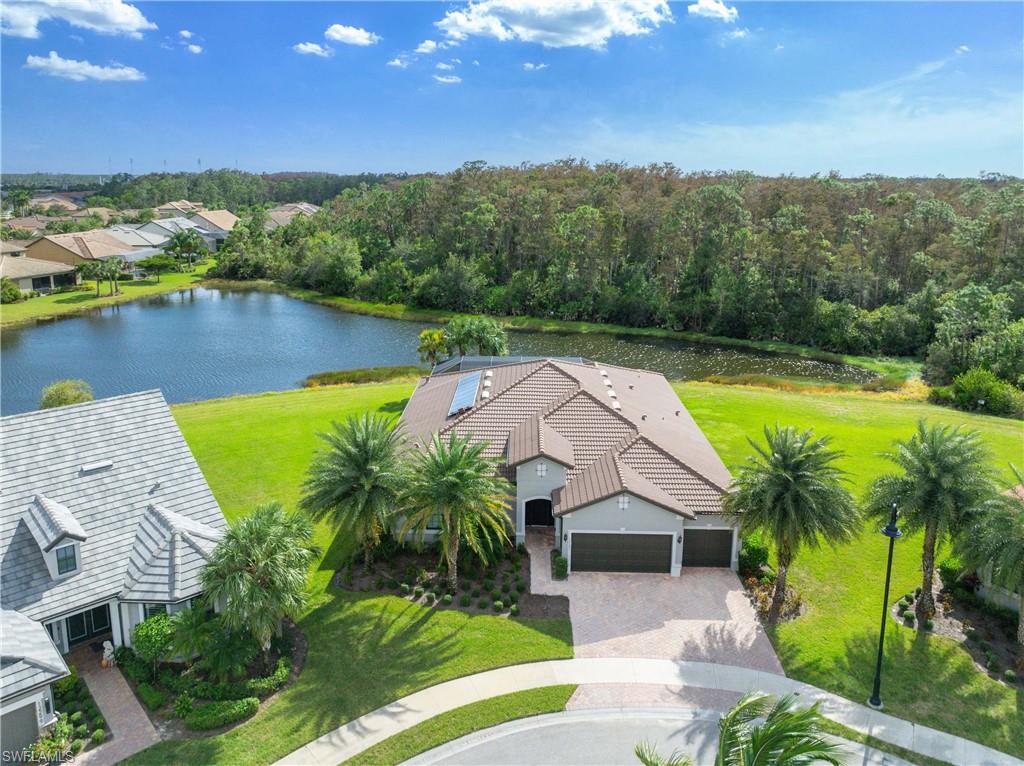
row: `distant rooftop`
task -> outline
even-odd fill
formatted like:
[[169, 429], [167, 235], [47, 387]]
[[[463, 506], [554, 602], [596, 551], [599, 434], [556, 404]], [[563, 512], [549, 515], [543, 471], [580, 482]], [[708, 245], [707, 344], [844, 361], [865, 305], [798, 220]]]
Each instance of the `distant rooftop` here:
[[463, 356], [461, 357], [452, 357], [437, 363], [431, 371], [432, 375], [454, 372], [463, 372], [492, 367], [540, 361], [550, 359], [579, 364], [594, 364], [591, 360], [581, 357], [512, 356]]

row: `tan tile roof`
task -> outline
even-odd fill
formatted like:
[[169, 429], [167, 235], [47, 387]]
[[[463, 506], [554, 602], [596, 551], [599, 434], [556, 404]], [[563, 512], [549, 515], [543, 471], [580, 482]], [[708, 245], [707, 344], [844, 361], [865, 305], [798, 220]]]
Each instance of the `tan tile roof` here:
[[0, 276], [16, 279], [21, 279], [47, 276], [66, 273], [74, 271], [74, 267], [67, 264], [22, 256], [5, 255], [0, 256]]
[[7, 254], [17, 254], [25, 252], [28, 241], [26, 240], [4, 240], [0, 242], [0, 253]]
[[193, 220], [198, 219], [205, 221], [222, 230], [227, 231], [231, 231], [240, 219], [228, 210], [213, 210], [211, 211], [204, 211], [196, 214]]
[[126, 254], [132, 250], [131, 246], [122, 241], [103, 230], [92, 230], [90, 231], [48, 235], [42, 238], [57, 244], [85, 259], [99, 259]]
[[567, 466], [567, 484], [555, 504], [555, 513], [563, 513], [625, 490], [684, 516], [721, 511], [721, 500], [731, 480], [728, 470], [662, 374], [622, 367], [551, 359], [500, 365], [484, 370], [472, 409], [450, 418], [446, 415], [459, 380], [471, 373], [455, 371], [421, 379], [403, 414], [402, 423], [415, 446], [426, 444], [433, 432], [454, 433], [487, 443], [485, 455], [508, 460], [502, 472], [514, 479], [511, 467], [542, 454]]

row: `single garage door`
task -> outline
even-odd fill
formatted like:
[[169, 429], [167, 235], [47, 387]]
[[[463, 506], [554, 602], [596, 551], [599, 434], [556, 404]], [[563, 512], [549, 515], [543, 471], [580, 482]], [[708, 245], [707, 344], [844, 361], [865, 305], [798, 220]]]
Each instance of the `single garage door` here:
[[29, 747], [39, 737], [39, 733], [35, 703], [30, 703], [0, 716], [0, 747], [4, 753], [17, 753]]
[[615, 534], [573, 533], [572, 537], [571, 556], [571, 571], [642, 572], [668, 573], [671, 569], [672, 534]]
[[697, 567], [729, 567], [731, 563], [732, 539], [733, 534], [731, 530], [706, 530], [686, 528], [683, 535], [683, 552], [682, 565]]

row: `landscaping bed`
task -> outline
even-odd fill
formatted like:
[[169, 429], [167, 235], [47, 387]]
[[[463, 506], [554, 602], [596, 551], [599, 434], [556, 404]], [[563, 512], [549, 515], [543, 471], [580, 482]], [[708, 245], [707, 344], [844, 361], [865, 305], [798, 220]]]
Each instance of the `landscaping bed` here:
[[539, 595], [530, 592], [530, 557], [524, 544], [514, 548], [510, 546], [500, 551], [493, 561], [486, 562], [472, 557], [459, 564], [458, 589], [452, 591], [440, 563], [442, 559], [436, 546], [429, 546], [419, 551], [405, 545], [384, 549], [367, 572], [359, 558], [352, 560], [335, 574], [335, 585], [351, 591], [391, 594], [426, 607], [459, 611], [464, 613], [547, 619], [568, 619], [568, 599], [564, 597]]
[[50, 734], [42, 738], [33, 745], [33, 753], [43, 760], [55, 760], [60, 762], [66, 752], [75, 755], [98, 746], [111, 738], [106, 723], [85, 682], [79, 678], [75, 667], [71, 665], [69, 669], [71, 675], [53, 684], [54, 704], [59, 717]]

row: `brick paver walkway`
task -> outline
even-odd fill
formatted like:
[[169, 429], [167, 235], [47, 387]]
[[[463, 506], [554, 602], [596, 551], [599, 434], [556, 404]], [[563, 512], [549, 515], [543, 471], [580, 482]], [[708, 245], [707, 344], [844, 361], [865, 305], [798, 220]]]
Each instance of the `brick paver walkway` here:
[[150, 720], [120, 672], [118, 668], [102, 668], [97, 658], [77, 663], [79, 675], [85, 682], [105, 719], [113, 737], [110, 741], [77, 757], [74, 762], [78, 766], [111, 766], [158, 742], [160, 738]]

